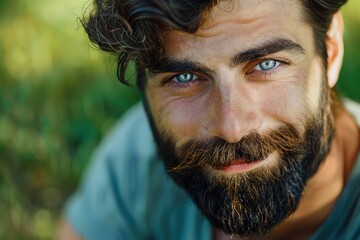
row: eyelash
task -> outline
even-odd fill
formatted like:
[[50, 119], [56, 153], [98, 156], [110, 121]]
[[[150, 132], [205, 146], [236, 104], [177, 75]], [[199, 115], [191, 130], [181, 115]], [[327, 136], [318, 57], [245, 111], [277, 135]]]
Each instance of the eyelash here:
[[[205, 79], [205, 78], [200, 76], [200, 74], [198, 74], [190, 72], [183, 72], [171, 76], [163, 80], [161, 84], [163, 85], [167, 84], [171, 86], [172, 88], [177, 89], [184, 89], [189, 88], [196, 84]], [[196, 79], [192, 80], [193, 81], [183, 82], [175, 81], [174, 79], [178, 76], [182, 75], [183, 74], [190, 74], [194, 75]]]
[[[291, 64], [287, 61], [281, 60], [272, 59], [270, 58], [268, 59], [262, 59], [258, 61], [253, 65], [251, 66], [250, 70], [246, 72], [246, 74], [259, 77], [269, 77], [276, 73], [283, 65], [289, 65]], [[273, 68], [269, 70], [256, 70], [255, 68], [261, 64], [262, 63], [266, 62], [267, 61], [275, 61], [276, 66]]]
[[[270, 58], [266, 59], [261, 59], [254, 64], [252, 66], [250, 70], [245, 73], [248, 75], [250, 75], [254, 77], [260, 77], [267, 78], [275, 74], [278, 69], [279, 68], [283, 66], [281, 65], [289, 65], [290, 63], [286, 61], [282, 60], [278, 60]], [[192, 87], [195, 84], [199, 83], [199, 81], [206, 80], [206, 78], [202, 77], [198, 74], [190, 72], [182, 72], [171, 76], [163, 80], [161, 84], [163, 85], [168, 84], [173, 88], [176, 89], [184, 89]], [[182, 74], [188, 74], [186, 73], [194, 75], [197, 79], [187, 82], [182, 82], [176, 81], [173, 79]], [[276, 66], [274, 68], [267, 70], [255, 70], [255, 68], [266, 61], [275, 61]]]

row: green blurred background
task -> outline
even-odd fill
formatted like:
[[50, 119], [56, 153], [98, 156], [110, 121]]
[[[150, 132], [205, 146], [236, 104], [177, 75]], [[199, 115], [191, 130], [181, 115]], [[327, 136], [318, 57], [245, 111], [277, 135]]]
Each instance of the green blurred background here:
[[[90, 4], [84, 0], [64, 0], [60, 1], [50, 0], [0, 0], [0, 157], [0, 239], [52, 239], [58, 217], [65, 200], [76, 187], [83, 171], [87, 164], [92, 151], [109, 129], [125, 110], [139, 99], [139, 94], [136, 89], [120, 85], [115, 78], [115, 70], [116, 66], [114, 58], [100, 52], [90, 45], [77, 20]], [[344, 65], [338, 87], [340, 93], [360, 101], [360, 31], [360, 0], [351, 0], [343, 10], [345, 17], [345, 54]]]

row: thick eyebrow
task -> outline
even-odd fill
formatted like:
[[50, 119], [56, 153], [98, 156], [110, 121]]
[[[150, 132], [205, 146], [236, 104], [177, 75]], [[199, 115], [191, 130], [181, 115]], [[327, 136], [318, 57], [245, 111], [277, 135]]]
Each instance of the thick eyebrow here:
[[[250, 61], [258, 59], [277, 52], [285, 51], [297, 53], [305, 54], [305, 49], [299, 44], [289, 39], [281, 38], [265, 42], [265, 43], [257, 47], [246, 50], [235, 55], [231, 60], [230, 67], [234, 67], [241, 64], [250, 62]], [[198, 72], [207, 74], [211, 75], [214, 71], [202, 64], [197, 62], [192, 61], [188, 59], [179, 59], [171, 57], [164, 57], [154, 65], [148, 68], [150, 73], [154, 74], [170, 72]]]
[[199, 63], [192, 61], [188, 59], [179, 59], [166, 57], [162, 59], [159, 62], [153, 66], [149, 67], [149, 72], [155, 74], [159, 73], [172, 72], [199, 72], [209, 74], [214, 72], [209, 68]]
[[275, 53], [283, 51], [287, 51], [289, 52], [296, 53], [305, 54], [305, 49], [299, 44], [289, 39], [283, 38], [277, 38], [279, 39], [274, 39], [266, 42], [263, 44], [259, 46], [239, 53], [235, 55], [231, 61], [231, 62], [230, 66], [234, 67], [241, 64], [247, 63], [254, 60], [265, 57], [266, 56]]

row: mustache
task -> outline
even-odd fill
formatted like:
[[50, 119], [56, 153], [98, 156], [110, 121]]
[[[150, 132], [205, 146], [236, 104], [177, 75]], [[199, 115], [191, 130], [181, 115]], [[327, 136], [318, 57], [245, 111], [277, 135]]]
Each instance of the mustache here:
[[220, 169], [230, 166], [232, 161], [241, 159], [243, 162], [250, 163], [260, 161], [266, 159], [272, 152], [277, 151], [280, 153], [286, 154], [286, 152], [295, 152], [300, 154], [303, 150], [301, 147], [302, 138], [296, 128], [287, 124], [274, 130], [269, 130], [262, 134], [257, 131], [254, 131], [247, 134], [239, 141], [235, 143], [230, 143], [221, 138], [215, 137], [208, 140], [192, 140], [180, 147], [176, 152], [176, 161], [173, 162], [172, 166], [168, 166], [168, 171], [181, 172], [193, 168], [200, 168], [207, 165], [213, 168]]

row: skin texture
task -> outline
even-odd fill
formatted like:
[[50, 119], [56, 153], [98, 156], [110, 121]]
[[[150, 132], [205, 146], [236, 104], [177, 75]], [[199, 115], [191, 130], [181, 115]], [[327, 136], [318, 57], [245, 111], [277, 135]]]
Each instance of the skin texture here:
[[[242, 5], [231, 1], [222, 2], [209, 14], [209, 18], [195, 35], [175, 31], [165, 34], [167, 56], [179, 59], [191, 59], [191, 61], [200, 63], [212, 71], [208, 76], [203, 73], [198, 74], [200, 80], [187, 84], [161, 84], [164, 80], [175, 74], [169, 72], [162, 74], [150, 75], [147, 90], [148, 99], [154, 116], [159, 128], [171, 134], [179, 146], [194, 138], [208, 138], [214, 136], [218, 136], [231, 143], [239, 141], [246, 133], [254, 129], [261, 131], [277, 127], [282, 123], [294, 122], [300, 125], [304, 114], [316, 111], [320, 92], [321, 76], [320, 59], [315, 56], [312, 41], [312, 32], [311, 27], [300, 21], [299, 5], [291, 8], [272, 1], [265, 1], [260, 5], [252, 1], [242, 1]], [[231, 60], [236, 53], [251, 49], [258, 45], [262, 45], [268, 41], [276, 41], [279, 37], [289, 39], [301, 45], [306, 50], [306, 54], [282, 52], [266, 56], [266, 58], [292, 62], [288, 65], [282, 64], [273, 71], [263, 72], [254, 70], [260, 59], [235, 67], [231, 66]]]
[[[298, 1], [223, 1], [207, 14], [204, 23], [194, 35], [176, 31], [165, 32], [164, 37], [167, 51], [165, 57], [176, 63], [176, 68], [171, 64], [166, 64], [149, 72], [149, 79], [146, 91], [147, 100], [156, 126], [161, 134], [171, 136], [177, 149], [193, 139], [207, 140], [216, 137], [221, 138], [230, 143], [235, 143], [252, 130], [262, 132], [290, 123], [296, 126], [300, 132], [304, 132], [304, 120], [307, 115], [318, 111], [322, 83], [332, 88], [338, 77], [343, 52], [342, 41], [342, 22], [340, 14], [336, 15], [329, 33], [328, 48], [328, 69], [324, 71], [321, 60], [314, 51], [312, 28], [301, 20], [301, 6]], [[342, 131], [337, 131], [328, 156], [319, 170], [309, 182], [306, 188], [298, 210], [269, 234], [266, 239], [287, 239], [306, 238], [318, 228], [329, 213], [341, 191], [350, 170], [343, 167], [352, 165], [357, 154], [345, 158], [344, 152], [356, 153], [358, 149], [358, 131], [345, 136]], [[234, 64], [235, 56], [270, 42], [282, 41], [279, 39], [287, 39], [301, 46], [305, 51], [285, 50], [265, 55], [240, 64]], [[355, 124], [345, 111], [340, 111], [336, 122], [338, 126], [345, 124], [357, 129]], [[268, 59], [274, 59], [281, 62], [269, 71], [262, 71], [259, 64]], [[215, 238], [219, 239], [228, 237], [219, 230], [215, 230]], [[189, 62], [195, 66], [191, 72], [187, 66]], [[194, 80], [186, 82], [178, 82], [189, 78]], [[262, 239], [259, 235], [254, 239]], [[327, 76], [327, 82], [322, 82]], [[277, 161], [272, 158], [267, 161]]]
[[[301, 21], [300, 3], [295, 0], [245, 0], [243, 1], [223, 1], [206, 14], [203, 24], [195, 34], [191, 34], [175, 31], [169, 31], [164, 34], [164, 40], [166, 47], [166, 57], [184, 62], [188, 60], [203, 68], [190, 72], [196, 80], [186, 83], [178, 82], [180, 71], [170, 71], [150, 72], [145, 94], [157, 127], [162, 132], [172, 137], [178, 147], [193, 139], [209, 139], [213, 137], [219, 137], [230, 143], [236, 142], [253, 129], [262, 132], [289, 123], [296, 125], [300, 132], [304, 130], [303, 117], [318, 110], [323, 75], [326, 74], [328, 87], [333, 87], [337, 81], [343, 55], [342, 36], [342, 21], [340, 13], [336, 15], [328, 35], [328, 69], [324, 72], [320, 59], [315, 53], [312, 30], [309, 25]], [[332, 143], [330, 152], [318, 171], [308, 183], [297, 211], [271, 232], [265, 239], [306, 239], [319, 227], [329, 214], [350, 173], [359, 149], [359, 130], [351, 116], [345, 110], [339, 109], [337, 114], [335, 138]], [[241, 64], [234, 64], [234, 56], [270, 42], [276, 42], [282, 39], [287, 39], [301, 46], [304, 51], [282, 51], [266, 55]], [[59, 235], [59, 239], [80, 239], [65, 221]], [[259, 70], [259, 64], [266, 59], [274, 59], [278, 61], [276, 67], [268, 71]], [[228, 239], [231, 237], [214, 228], [214, 239]], [[253, 239], [262, 239], [259, 235]]]

